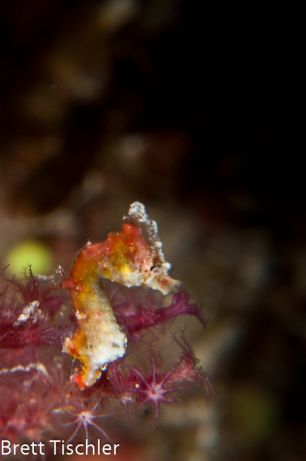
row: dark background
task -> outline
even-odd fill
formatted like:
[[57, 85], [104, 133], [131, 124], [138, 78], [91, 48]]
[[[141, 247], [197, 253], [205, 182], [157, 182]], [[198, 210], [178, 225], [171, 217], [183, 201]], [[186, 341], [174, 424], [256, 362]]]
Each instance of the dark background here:
[[[31, 237], [44, 242], [52, 252], [55, 261], [68, 267], [76, 250], [89, 238], [95, 240], [115, 226], [131, 201], [142, 200], [159, 222], [166, 252], [180, 277], [204, 306], [209, 320], [206, 339], [196, 330], [193, 339], [203, 357], [201, 363], [209, 362], [208, 373], [215, 388], [215, 399], [209, 403], [209, 418], [191, 423], [198, 437], [189, 444], [182, 441], [191, 437], [182, 420], [180, 428], [173, 430], [171, 416], [158, 427], [161, 446], [169, 447], [170, 430], [172, 459], [273, 460], [302, 460], [305, 455], [305, 330], [306, 261], [304, 200], [302, 159], [290, 135], [291, 114], [289, 106], [291, 95], [286, 57], [290, 52], [289, 33], [283, 12], [256, 7], [249, 10], [199, 7], [199, 2], [150, 0], [141, 2], [135, 0], [83, 1], [3, 1], [0, 8], [0, 216], [1, 250], [4, 254], [17, 242]], [[154, 455], [158, 459], [168, 456], [167, 449]]]

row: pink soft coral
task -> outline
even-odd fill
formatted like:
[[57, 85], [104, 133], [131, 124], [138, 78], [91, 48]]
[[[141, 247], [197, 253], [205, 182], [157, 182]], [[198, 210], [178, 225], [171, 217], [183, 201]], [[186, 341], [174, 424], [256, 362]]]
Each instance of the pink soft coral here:
[[[90, 427], [92, 433], [106, 438], [111, 436], [112, 421], [123, 408], [123, 414], [127, 409], [130, 415], [139, 415], [139, 409], [151, 408], [155, 417], [159, 417], [162, 405], [175, 404], [176, 398], [185, 387], [196, 384], [209, 396], [211, 388], [206, 376], [199, 367], [197, 358], [183, 335], [178, 339], [171, 332], [170, 339], [172, 357], [168, 354], [169, 350], [159, 347], [159, 338], [168, 336], [168, 324], [181, 316], [193, 316], [205, 327], [205, 320], [201, 309], [189, 299], [187, 292], [181, 288], [165, 297], [149, 288], [138, 287], [131, 288], [108, 281], [105, 285], [120, 329], [127, 337], [127, 350], [123, 356], [108, 364], [95, 384], [81, 391], [70, 381], [71, 359], [62, 353], [63, 341], [75, 332], [76, 320], [67, 309], [67, 292], [61, 289], [62, 281], [57, 278], [47, 280], [33, 275], [30, 270], [25, 279], [9, 278], [3, 271], [0, 280], [0, 436], [16, 441], [41, 439], [47, 435], [58, 436], [67, 440], [80, 438], [82, 427], [87, 435]], [[110, 413], [113, 417], [103, 420], [103, 427], [97, 424], [96, 419]], [[73, 430], [65, 425], [72, 421]], [[120, 433], [120, 424], [116, 424], [117, 428]]]

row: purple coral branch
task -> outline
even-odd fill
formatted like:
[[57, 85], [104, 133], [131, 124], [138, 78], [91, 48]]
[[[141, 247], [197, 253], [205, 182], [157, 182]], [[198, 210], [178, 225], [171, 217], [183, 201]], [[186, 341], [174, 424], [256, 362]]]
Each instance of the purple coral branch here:
[[206, 325], [206, 321], [201, 310], [197, 305], [189, 303], [189, 297], [187, 293], [183, 291], [180, 291], [173, 296], [172, 302], [169, 306], [155, 309], [153, 308], [139, 308], [135, 314], [125, 316], [122, 312], [118, 315], [118, 321], [126, 330], [131, 335], [137, 333], [141, 330], [146, 329], [181, 315], [192, 315], [197, 317], [204, 328]]

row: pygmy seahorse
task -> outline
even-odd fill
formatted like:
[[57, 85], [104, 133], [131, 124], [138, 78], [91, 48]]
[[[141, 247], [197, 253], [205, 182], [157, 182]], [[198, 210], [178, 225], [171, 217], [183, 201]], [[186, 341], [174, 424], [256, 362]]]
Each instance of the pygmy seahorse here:
[[121, 232], [109, 233], [105, 241], [94, 244], [88, 243], [78, 254], [73, 264], [69, 279], [63, 283], [63, 287], [70, 288], [73, 306], [77, 320], [78, 328], [73, 337], [65, 339], [63, 350], [79, 360], [81, 366], [71, 378], [79, 388], [83, 389], [94, 384], [108, 364], [124, 356], [127, 348], [127, 337], [118, 325], [103, 279], [107, 279], [127, 287], [133, 287], [145, 286], [159, 291], [165, 295], [169, 294], [178, 286], [179, 282], [168, 275], [170, 264], [166, 262], [158, 235], [158, 230], [156, 222], [148, 218], [144, 205], [139, 202], [135, 202], [130, 205], [128, 215], [124, 219]]

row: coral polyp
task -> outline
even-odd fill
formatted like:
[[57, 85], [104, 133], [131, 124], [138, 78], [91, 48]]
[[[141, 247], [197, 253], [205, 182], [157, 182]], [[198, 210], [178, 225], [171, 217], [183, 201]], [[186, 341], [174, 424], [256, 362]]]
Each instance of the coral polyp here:
[[81, 403], [77, 405], [72, 406], [72, 408], [67, 408], [63, 410], [59, 409], [54, 413], [65, 413], [73, 418], [62, 425], [69, 427], [73, 427], [74, 426], [72, 434], [68, 437], [67, 443], [72, 442], [77, 436], [82, 429], [87, 440], [89, 439], [89, 429], [92, 428], [96, 430], [104, 439], [110, 440], [108, 435], [103, 429], [97, 422], [96, 420], [110, 416], [107, 414], [98, 414], [97, 411], [100, 402], [99, 401], [91, 408], [87, 408]]
[[155, 362], [152, 360], [152, 372], [150, 376], [146, 378], [139, 370], [135, 369], [133, 370], [134, 372], [140, 380], [139, 382], [135, 384], [135, 388], [138, 392], [139, 397], [138, 398], [144, 402], [142, 403], [150, 403], [154, 408], [156, 418], [159, 416], [159, 408], [161, 403], [171, 403], [174, 401], [172, 397], [168, 396], [169, 393], [173, 393], [176, 389], [173, 387], [169, 386], [168, 379], [171, 375], [171, 369], [168, 373], [158, 374], [156, 370]]

